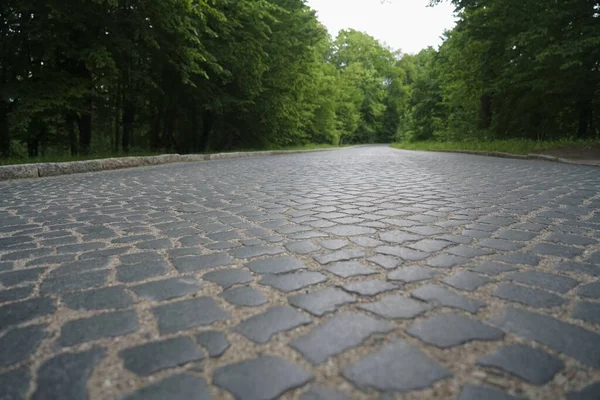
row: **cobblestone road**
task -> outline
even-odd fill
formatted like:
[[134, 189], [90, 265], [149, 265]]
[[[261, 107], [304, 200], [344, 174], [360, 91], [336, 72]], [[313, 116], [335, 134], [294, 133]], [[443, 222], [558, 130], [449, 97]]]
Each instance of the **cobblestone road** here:
[[415, 153], [374, 146], [306, 154], [173, 165], [0, 184], [0, 399], [273, 399], [458, 399], [462, 400], [547, 399], [600, 399], [600, 169], [532, 161], [510, 160], [453, 154]]

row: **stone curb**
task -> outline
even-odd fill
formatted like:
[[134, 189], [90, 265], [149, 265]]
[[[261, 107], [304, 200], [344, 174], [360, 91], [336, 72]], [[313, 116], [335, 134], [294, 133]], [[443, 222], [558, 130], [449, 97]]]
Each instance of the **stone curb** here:
[[[530, 154], [524, 155], [511, 153], [501, 152], [471, 151], [472, 150], [425, 150], [433, 152], [456, 153], [474, 155], [516, 159], [537, 160], [547, 161], [568, 164], [600, 167], [600, 161], [596, 162], [592, 161], [582, 161], [562, 158], [548, 155], [536, 154]], [[393, 148], [397, 150], [406, 150], [404, 149]], [[412, 152], [416, 150], [408, 150]]]
[[335, 150], [337, 148], [327, 148], [325, 149], [264, 151], [205, 154], [194, 154], [188, 155], [170, 154], [151, 156], [111, 158], [72, 162], [50, 163], [21, 164], [4, 166], [0, 166], [0, 181], [14, 180], [18, 179], [35, 178], [92, 172], [158, 165], [183, 162], [191, 162], [264, 156], [291, 154], [310, 152], [327, 151]]

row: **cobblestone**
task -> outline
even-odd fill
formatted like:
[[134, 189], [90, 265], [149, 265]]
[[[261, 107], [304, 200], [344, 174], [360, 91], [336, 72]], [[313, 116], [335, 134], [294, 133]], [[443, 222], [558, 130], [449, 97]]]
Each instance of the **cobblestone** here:
[[397, 151], [380, 146], [364, 146], [316, 153], [192, 163], [0, 183], [0, 398], [147, 399], [267, 398], [384, 399], [500, 399], [597, 398], [600, 375], [600, 285], [600, 173], [591, 167], [453, 154]]

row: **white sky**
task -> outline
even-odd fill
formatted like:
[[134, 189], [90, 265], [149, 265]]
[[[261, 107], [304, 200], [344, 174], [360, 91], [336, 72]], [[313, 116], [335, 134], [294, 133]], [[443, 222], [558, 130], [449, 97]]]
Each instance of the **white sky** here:
[[444, 2], [434, 7], [426, 7], [429, 0], [307, 0], [307, 4], [316, 11], [319, 19], [328, 29], [334, 39], [340, 30], [350, 28], [367, 33], [396, 50], [401, 50], [406, 53], [416, 53], [430, 45], [436, 48], [442, 43], [441, 37], [445, 29], [450, 29], [454, 26], [453, 7], [449, 2]]

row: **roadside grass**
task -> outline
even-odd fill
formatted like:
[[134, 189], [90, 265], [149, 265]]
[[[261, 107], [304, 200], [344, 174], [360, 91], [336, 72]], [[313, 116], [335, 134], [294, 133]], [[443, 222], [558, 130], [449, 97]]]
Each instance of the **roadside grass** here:
[[576, 148], [585, 149], [600, 145], [600, 140], [591, 140], [583, 141], [571, 140], [549, 141], [521, 140], [496, 140], [494, 141], [467, 141], [445, 142], [424, 141], [392, 143], [391, 147], [399, 149], [431, 151], [448, 151], [459, 150], [512, 153], [517, 154], [539, 154], [551, 150], [566, 148]]
[[[0, 165], [14, 165], [19, 164], [42, 163], [69, 162], [76, 161], [83, 161], [96, 159], [117, 158], [143, 156], [153, 156], [163, 154], [173, 154], [174, 152], [165, 151], [156, 153], [150, 152], [139, 152], [137, 151], [126, 154], [122, 153], [92, 153], [87, 155], [73, 156], [66, 154], [55, 154], [39, 156], [34, 158], [20, 157], [0, 158]], [[225, 151], [226, 152], [245, 152], [271, 150], [306, 150], [323, 149], [345, 147], [343, 146], [324, 144], [309, 144], [305, 145], [280, 147], [271, 147], [267, 149], [244, 149]], [[202, 154], [221, 153], [219, 152], [196, 153]]]

